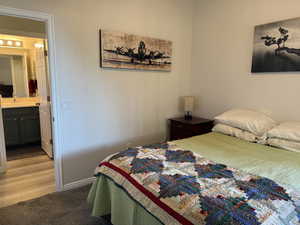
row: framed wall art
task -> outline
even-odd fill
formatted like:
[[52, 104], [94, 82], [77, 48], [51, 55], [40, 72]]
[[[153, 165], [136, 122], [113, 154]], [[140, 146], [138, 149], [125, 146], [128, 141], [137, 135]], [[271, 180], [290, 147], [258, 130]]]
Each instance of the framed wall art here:
[[254, 46], [252, 64], [252, 73], [275, 72], [287, 72], [300, 71], [300, 18], [294, 18], [296, 19], [291, 19], [267, 24], [261, 25], [255, 27], [254, 38]]
[[103, 68], [128, 69], [142, 70], [161, 71], [171, 71], [172, 63], [172, 42], [155, 38], [139, 36], [137, 35], [120, 32], [100, 30], [100, 66]]

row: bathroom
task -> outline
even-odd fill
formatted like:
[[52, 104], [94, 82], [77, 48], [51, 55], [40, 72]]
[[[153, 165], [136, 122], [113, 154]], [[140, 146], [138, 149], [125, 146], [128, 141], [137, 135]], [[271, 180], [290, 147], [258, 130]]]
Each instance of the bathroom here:
[[0, 34], [0, 100], [2, 113], [6, 151], [6, 156], [8, 161], [37, 154], [41, 154], [45, 153], [51, 158], [53, 158], [51, 143], [50, 103], [50, 96], [47, 67], [47, 52], [45, 46], [45, 40], [41, 38], [35, 38]]

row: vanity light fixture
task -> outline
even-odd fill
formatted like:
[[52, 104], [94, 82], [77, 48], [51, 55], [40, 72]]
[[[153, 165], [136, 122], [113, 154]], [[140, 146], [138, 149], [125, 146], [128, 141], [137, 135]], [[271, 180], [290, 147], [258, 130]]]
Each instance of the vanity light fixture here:
[[15, 44], [15, 46], [19, 47], [23, 44], [19, 41], [16, 41]]
[[34, 46], [36, 48], [43, 48], [45, 46], [41, 43], [35, 43]]
[[17, 48], [23, 47], [23, 43], [22, 41], [14, 40], [9, 40], [1, 39], [0, 42], [0, 46], [3, 47], [19, 47]]

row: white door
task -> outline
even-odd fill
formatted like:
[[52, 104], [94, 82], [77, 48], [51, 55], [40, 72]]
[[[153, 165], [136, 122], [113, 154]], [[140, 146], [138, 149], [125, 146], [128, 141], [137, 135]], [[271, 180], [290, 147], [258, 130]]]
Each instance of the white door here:
[[[1, 102], [0, 103], [0, 173], [2, 173], [6, 171], [6, 151], [5, 140], [3, 124], [2, 110], [1, 106]], [[1, 101], [1, 97], [0, 100]]]
[[35, 53], [35, 59], [36, 69], [38, 88], [38, 92], [40, 99], [40, 104], [39, 111], [40, 117], [41, 137], [41, 141], [42, 149], [47, 153], [49, 157], [53, 158], [52, 134], [51, 119], [50, 92], [49, 94], [48, 84], [49, 86], [47, 72], [46, 60], [44, 52], [45, 52], [43, 47], [39, 47], [41, 48], [36, 48]]

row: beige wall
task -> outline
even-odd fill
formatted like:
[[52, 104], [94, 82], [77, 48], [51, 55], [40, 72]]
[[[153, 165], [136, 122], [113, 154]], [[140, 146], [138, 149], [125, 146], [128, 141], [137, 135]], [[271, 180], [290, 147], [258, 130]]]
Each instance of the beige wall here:
[[[61, 103], [63, 110], [62, 132], [63, 147], [63, 179], [65, 184], [92, 176], [95, 166], [105, 157], [109, 154], [126, 147], [127, 143], [131, 145], [161, 141], [165, 139], [166, 125], [166, 119], [180, 113], [178, 107], [179, 96], [188, 94], [190, 89], [192, 24], [193, 0], [184, 1], [180, 0], [91, 0], [87, 1], [77, 0], [54, 0], [50, 1], [32, 0], [23, 1], [17, 0], [0, 0], [0, 5], [40, 11], [55, 15], [55, 27], [59, 92], [61, 96]], [[165, 39], [173, 41], [174, 55], [172, 73], [99, 69], [99, 37], [98, 33], [100, 28], [121, 31]]]
[[16, 18], [18, 17], [2, 16], [0, 14], [0, 33], [3, 34], [18, 35], [42, 38], [43, 37], [45, 37], [45, 27], [43, 22], [30, 20], [28, 19]]
[[228, 109], [234, 107], [244, 107], [261, 110], [271, 114], [275, 119], [282, 120], [300, 120], [300, 105], [299, 101], [300, 87], [300, 72], [296, 73], [277, 73], [253, 75], [251, 73], [252, 48], [254, 27], [256, 25], [272, 22], [295, 17], [299, 17], [299, 10], [300, 4], [299, 0], [272, 1], [268, 0], [199, 0], [195, 9], [193, 47], [193, 58], [192, 89], [193, 93], [199, 97], [199, 108], [197, 114], [202, 116], [211, 117]]

